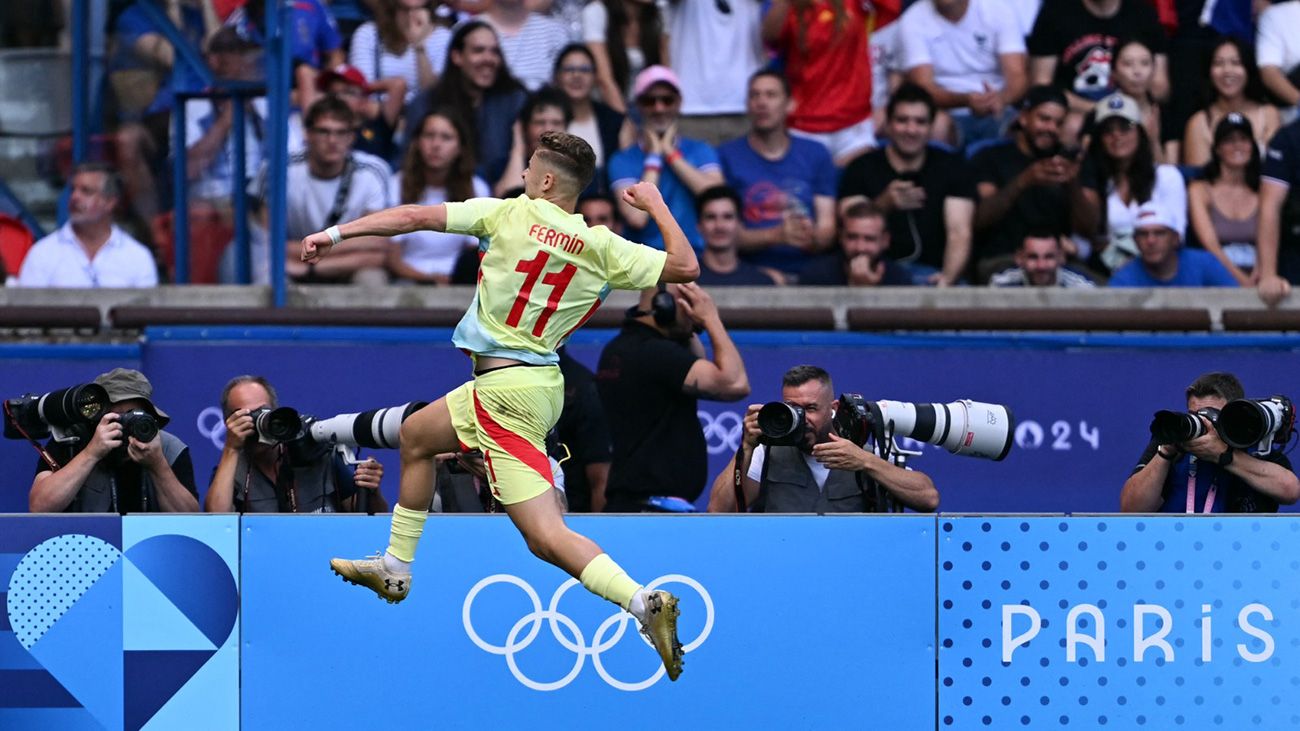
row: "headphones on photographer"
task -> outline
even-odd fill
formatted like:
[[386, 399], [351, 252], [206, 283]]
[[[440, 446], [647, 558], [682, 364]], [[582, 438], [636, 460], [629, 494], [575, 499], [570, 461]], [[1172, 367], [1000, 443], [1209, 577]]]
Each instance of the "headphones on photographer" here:
[[662, 327], [672, 326], [677, 321], [677, 304], [674, 296], [666, 289], [666, 285], [661, 283], [651, 301], [649, 311], [639, 309], [639, 305], [628, 309], [628, 317], [640, 317], [648, 315], [652, 315], [656, 324]]

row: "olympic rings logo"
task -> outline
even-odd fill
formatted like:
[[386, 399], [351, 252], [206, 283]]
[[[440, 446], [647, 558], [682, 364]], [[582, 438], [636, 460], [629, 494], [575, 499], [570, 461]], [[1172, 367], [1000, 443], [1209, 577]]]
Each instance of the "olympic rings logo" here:
[[733, 453], [739, 448], [743, 430], [743, 418], [739, 413], [731, 411], [723, 411], [715, 416], [703, 410], [698, 410], [697, 414], [706, 443], [709, 454], [713, 455]]
[[217, 450], [223, 449], [226, 432], [224, 417], [220, 409], [216, 407], [207, 407], [200, 412], [197, 418], [196, 427], [199, 434], [210, 441]]
[[[613, 688], [625, 691], [640, 691], [653, 685], [664, 676], [665, 670], [655, 654], [657, 670], [646, 679], [635, 682], [626, 682], [612, 676], [602, 663], [601, 654], [611, 649], [623, 639], [630, 623], [633, 627], [632, 633], [650, 647], [650, 642], [641, 635], [636, 619], [629, 613], [620, 610], [603, 621], [596, 630], [590, 645], [579, 627], [571, 618], [557, 610], [560, 600], [572, 588], [579, 585], [579, 580], [571, 578], [559, 586], [544, 610], [538, 594], [531, 585], [519, 577], [507, 574], [495, 574], [479, 581], [470, 589], [463, 604], [462, 615], [465, 631], [472, 642], [481, 649], [491, 654], [504, 656], [511, 673], [524, 686], [536, 691], [555, 691], [567, 686], [580, 674], [588, 655], [601, 678]], [[495, 645], [484, 640], [475, 629], [471, 617], [473, 601], [484, 588], [499, 583], [511, 584], [521, 589], [532, 602], [533, 611], [520, 618], [510, 630], [503, 645]], [[567, 674], [557, 680], [546, 682], [531, 679], [519, 667], [515, 655], [531, 646], [540, 633], [543, 622], [548, 624], [552, 635], [561, 646], [575, 654], [575, 663]], [[683, 646], [683, 652], [690, 652], [702, 645], [712, 631], [715, 615], [714, 605], [710, 595], [699, 582], [685, 575], [671, 574], [657, 578], [645, 586], [649, 590], [670, 583], [683, 584], [693, 589], [702, 599], [705, 607], [705, 624], [699, 635]], [[569, 637], [560, 630], [561, 625], [567, 630]]]

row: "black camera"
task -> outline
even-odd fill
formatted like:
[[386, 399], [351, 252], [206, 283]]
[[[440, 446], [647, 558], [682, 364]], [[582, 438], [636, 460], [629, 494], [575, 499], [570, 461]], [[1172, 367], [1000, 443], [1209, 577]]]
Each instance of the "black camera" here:
[[41, 439], [53, 436], [57, 442], [75, 441], [88, 435], [105, 411], [110, 402], [106, 390], [98, 384], [88, 383], [57, 390], [41, 395], [27, 394], [4, 402], [5, 419], [4, 436], [11, 439]]
[[299, 414], [294, 408], [286, 407], [272, 408], [263, 406], [250, 412], [253, 422], [255, 435], [260, 443], [267, 444], [278, 444], [290, 441], [298, 437], [302, 431], [303, 421]]
[[137, 409], [121, 414], [119, 422], [123, 429], [124, 443], [129, 438], [133, 438], [142, 443], [150, 443], [156, 438], [160, 428], [158, 422], [153, 415], [146, 411]]
[[806, 425], [804, 410], [798, 406], [779, 401], [768, 403], [761, 407], [757, 418], [760, 431], [760, 443], [773, 446], [797, 446], [805, 441]]
[[1207, 407], [1194, 412], [1184, 412], [1161, 410], [1155, 413], [1149, 428], [1153, 438], [1159, 444], [1175, 444], [1190, 441], [1209, 433], [1205, 422], [1200, 417], [1205, 417], [1213, 427], [1220, 419], [1220, 410]]
[[1224, 442], [1234, 448], [1248, 450], [1260, 454], [1266, 454], [1274, 448], [1284, 446], [1294, 431], [1295, 425], [1295, 411], [1292, 401], [1285, 396], [1277, 395], [1267, 399], [1258, 400], [1238, 399], [1226, 404], [1219, 415], [1218, 430]]

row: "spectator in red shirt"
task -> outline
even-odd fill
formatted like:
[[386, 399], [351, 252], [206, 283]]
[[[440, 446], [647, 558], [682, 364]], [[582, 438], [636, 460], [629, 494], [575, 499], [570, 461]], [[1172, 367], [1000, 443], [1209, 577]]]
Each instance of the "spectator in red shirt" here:
[[823, 142], [831, 152], [837, 165], [842, 166], [855, 157], [876, 146], [871, 114], [871, 70], [867, 44], [867, 12], [861, 0], [774, 0], [763, 19], [762, 38], [784, 55], [787, 75], [792, 88], [795, 108], [789, 119], [791, 132]]

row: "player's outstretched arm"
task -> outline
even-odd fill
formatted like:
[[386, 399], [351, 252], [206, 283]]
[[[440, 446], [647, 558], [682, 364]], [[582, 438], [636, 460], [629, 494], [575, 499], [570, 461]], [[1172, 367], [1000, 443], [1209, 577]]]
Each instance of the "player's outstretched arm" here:
[[302, 261], [314, 263], [327, 254], [336, 245], [349, 238], [370, 236], [389, 237], [421, 230], [444, 231], [447, 223], [446, 208], [442, 203], [431, 206], [404, 205], [386, 209], [305, 237], [302, 242]]
[[643, 181], [635, 184], [624, 190], [623, 197], [628, 204], [649, 214], [659, 228], [664, 241], [664, 248], [667, 255], [661, 279], [665, 283], [680, 283], [693, 282], [699, 275], [699, 264], [692, 246], [664, 201], [657, 187], [650, 183]]

